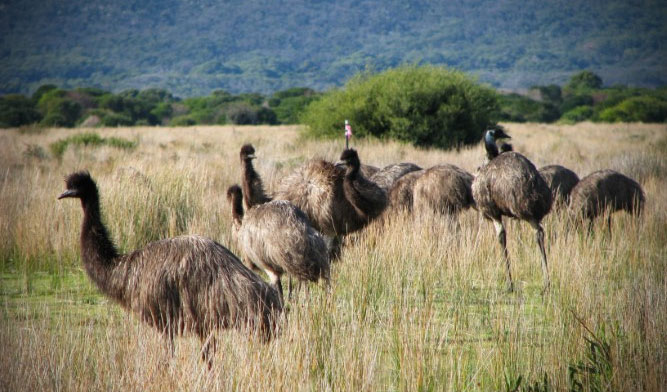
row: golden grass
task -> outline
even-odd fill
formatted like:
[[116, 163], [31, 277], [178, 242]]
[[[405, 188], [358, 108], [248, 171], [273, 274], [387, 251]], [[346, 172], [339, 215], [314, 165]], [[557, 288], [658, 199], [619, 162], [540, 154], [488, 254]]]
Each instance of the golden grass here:
[[[333, 266], [331, 293], [315, 286], [299, 290], [289, 302], [288, 322], [279, 338], [266, 346], [232, 331], [223, 332], [211, 373], [199, 359], [199, 344], [195, 338], [179, 338], [174, 358], [169, 356], [160, 335], [100, 296], [81, 270], [78, 241], [81, 212], [78, 202], [55, 200], [63, 188], [62, 177], [75, 170], [89, 169], [100, 189], [104, 217], [117, 244], [125, 252], [155, 239], [187, 233], [210, 236], [238, 253], [230, 240], [231, 215], [223, 192], [239, 179], [238, 150], [243, 143], [253, 143], [258, 151], [256, 165], [269, 190], [295, 166], [314, 156], [337, 160], [345, 140], [324, 142], [301, 139], [296, 127], [111, 128], [91, 130], [105, 136], [139, 141], [136, 150], [121, 150], [106, 146], [69, 148], [60, 161], [43, 153], [50, 143], [87, 130], [51, 129], [41, 133], [21, 133], [16, 130], [0, 130], [0, 291], [3, 303], [0, 324], [0, 390], [495, 390], [536, 387], [591, 390], [661, 390], [667, 383], [667, 280], [664, 267], [667, 259], [667, 127], [663, 125], [585, 123], [576, 125], [506, 124], [515, 148], [539, 166], [558, 162], [582, 175], [601, 168], [614, 168], [639, 180], [647, 195], [647, 206], [640, 220], [616, 213], [611, 236], [599, 225], [593, 235], [569, 228], [564, 211], [554, 211], [544, 220], [552, 293], [541, 297], [542, 276], [534, 233], [527, 224], [512, 221], [506, 226], [516, 293], [504, 293], [505, 272], [492, 225], [472, 211], [460, 215], [460, 229], [440, 217], [424, 216], [417, 222], [400, 215], [383, 224], [375, 224], [348, 239], [340, 262]], [[397, 143], [352, 140], [363, 162], [379, 166], [407, 160], [426, 167], [447, 161], [473, 172], [485, 156], [481, 145], [456, 151], [422, 150]], [[594, 355], [591, 347], [605, 347], [609, 355]]]

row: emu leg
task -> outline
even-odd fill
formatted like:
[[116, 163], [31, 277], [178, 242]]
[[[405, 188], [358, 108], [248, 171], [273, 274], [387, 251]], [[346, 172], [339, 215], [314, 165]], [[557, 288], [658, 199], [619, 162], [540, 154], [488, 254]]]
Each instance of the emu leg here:
[[293, 284], [292, 279], [292, 277], [291, 274], [288, 278], [288, 299], [292, 299]]
[[536, 239], [541, 253], [542, 263], [542, 268], [544, 280], [544, 284], [543, 293], [547, 293], [550, 288], [550, 281], [547, 261], [544, 242], [544, 232], [539, 222], [535, 222], [531, 221], [531, 225], [535, 228], [536, 232]]
[[209, 370], [212, 370], [212, 365], [213, 357], [217, 349], [215, 337], [213, 336], [213, 332], [211, 332], [205, 341], [202, 336], [201, 340], [203, 341], [201, 352], [201, 357], [202, 361], [206, 362]]
[[331, 238], [330, 244], [329, 255], [331, 262], [337, 261], [340, 257], [341, 253], [341, 240], [339, 236], [335, 236]]
[[493, 221], [499, 241], [503, 249], [504, 256], [506, 267], [508, 279], [508, 285], [507, 289], [509, 293], [513, 291], [513, 283], [511, 273], [510, 262], [508, 253], [506, 245], [506, 234], [503, 223], [502, 224], [502, 217], [501, 220], [495, 220]]
[[608, 233], [611, 237], [612, 232], [611, 223], [611, 212], [609, 212], [609, 215], [607, 217], [607, 223]]
[[284, 306], [284, 302], [283, 291], [281, 282], [280, 275], [272, 271], [267, 270], [264, 272], [266, 272], [274, 288], [277, 290], [281, 304], [282, 305]]

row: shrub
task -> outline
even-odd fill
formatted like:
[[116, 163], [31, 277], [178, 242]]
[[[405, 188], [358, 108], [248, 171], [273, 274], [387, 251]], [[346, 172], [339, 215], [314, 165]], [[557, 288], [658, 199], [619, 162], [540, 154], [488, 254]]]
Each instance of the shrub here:
[[40, 123], [41, 125], [48, 126], [72, 127], [79, 118], [82, 112], [82, 106], [77, 102], [66, 97], [66, 91], [58, 89], [52, 89], [45, 93], [41, 96], [37, 105], [38, 109], [44, 116]]
[[602, 87], [602, 80], [599, 76], [592, 72], [585, 70], [577, 73], [573, 75], [568, 83], [564, 88], [568, 91], [580, 91], [585, 90], [598, 89]]
[[36, 109], [32, 100], [21, 95], [7, 95], [0, 98], [0, 128], [17, 127], [24, 125], [36, 123], [40, 121], [41, 117], [40, 113]]
[[182, 116], [177, 116], [171, 119], [170, 123], [168, 124], [171, 126], [189, 126], [196, 125], [197, 122], [189, 116], [187, 115], [180, 115]]
[[592, 106], [594, 103], [592, 96], [589, 94], [580, 94], [576, 95], [570, 95], [566, 97], [560, 107], [561, 112], [565, 113], [577, 107], [584, 106]]
[[477, 142], [485, 129], [491, 122], [490, 116], [498, 108], [495, 92], [489, 88], [480, 86], [462, 73], [435, 66], [404, 66], [375, 75], [361, 74], [349, 81], [343, 89], [330, 91], [320, 99], [310, 104], [302, 116], [303, 123], [307, 125], [309, 134], [315, 137], [341, 137], [344, 120], [349, 119], [357, 137], [372, 136], [408, 142], [418, 146], [432, 146], [448, 148]]
[[514, 93], [502, 95], [499, 98], [500, 111], [494, 118], [494, 120], [502, 121], [523, 122], [552, 122], [556, 120], [560, 117], [560, 111], [553, 104], [540, 102], [527, 97]]
[[107, 138], [103, 138], [95, 133], [82, 133], [74, 135], [61, 139], [49, 145], [52, 154], [59, 159], [62, 157], [69, 145], [77, 145], [94, 146], [107, 145], [118, 148], [125, 149], [132, 149], [136, 147], [137, 142], [115, 137]]
[[561, 122], [571, 124], [588, 120], [591, 118], [594, 112], [591, 106], [579, 106], [565, 113], [561, 117]]
[[640, 96], [626, 99], [617, 105], [602, 111], [599, 116], [600, 121], [613, 122], [665, 122], [667, 119], [667, 102], [658, 99], [654, 97], [646, 96]]

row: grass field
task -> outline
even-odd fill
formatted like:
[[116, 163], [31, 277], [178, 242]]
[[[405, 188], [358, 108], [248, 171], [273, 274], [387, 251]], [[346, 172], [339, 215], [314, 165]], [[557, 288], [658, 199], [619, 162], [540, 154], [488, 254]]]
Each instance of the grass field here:
[[[259, 154], [255, 165], [269, 190], [291, 169], [314, 156], [337, 160], [345, 140], [323, 142], [301, 139], [295, 127], [232, 127], [0, 130], [0, 391], [75, 390], [169, 391], [174, 390], [369, 390], [575, 390], [662, 391], [667, 383], [667, 125], [582, 123], [577, 125], [506, 124], [515, 148], [539, 166], [558, 162], [582, 176], [601, 168], [612, 168], [640, 181], [647, 195], [646, 209], [639, 220], [623, 214], [614, 215], [611, 235], [599, 221], [592, 236], [569, 226], [566, 212], [557, 208], [543, 220], [552, 285], [549, 295], [541, 296], [542, 274], [533, 230], [523, 222], [507, 223], [508, 243], [516, 292], [505, 293], [505, 271], [493, 226], [472, 210], [460, 215], [460, 229], [440, 217], [424, 216], [418, 223], [405, 216], [395, 216], [348, 238], [340, 261], [333, 266], [331, 292], [318, 285], [300, 289], [288, 302], [289, 312], [280, 337], [266, 345], [233, 331], [222, 331], [212, 372], [199, 359], [200, 342], [193, 337], [178, 338], [174, 357], [169, 354], [159, 334], [102, 296], [83, 271], [79, 255], [81, 208], [77, 201], [55, 199], [64, 189], [63, 176], [75, 170], [88, 169], [99, 185], [104, 218], [118, 247], [125, 252], [157, 239], [188, 233], [209, 236], [238, 253], [230, 238], [231, 215], [225, 196], [226, 187], [240, 181], [238, 151], [242, 143], [253, 142]], [[402, 144], [352, 140], [363, 162], [378, 166], [407, 160], [426, 167], [447, 161], [472, 172], [484, 161], [483, 145], [458, 151], [420, 150]], [[96, 143], [76, 142], [91, 137], [74, 135], [93, 131], [101, 137]]]

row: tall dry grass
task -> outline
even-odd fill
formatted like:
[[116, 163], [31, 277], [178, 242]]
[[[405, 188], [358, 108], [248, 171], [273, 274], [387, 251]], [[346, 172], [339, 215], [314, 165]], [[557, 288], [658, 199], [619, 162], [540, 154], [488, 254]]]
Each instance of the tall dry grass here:
[[[234, 332], [223, 332], [212, 372], [199, 361], [199, 342], [193, 338], [179, 338], [174, 358], [169, 355], [159, 335], [98, 294], [81, 269], [78, 240], [82, 213], [78, 202], [55, 200], [63, 188], [62, 177], [75, 170], [88, 169], [99, 184], [105, 221], [121, 250], [129, 251], [155, 239], [189, 233], [212, 237], [237, 252], [230, 240], [230, 214], [223, 190], [239, 180], [238, 150], [243, 143], [252, 142], [258, 150], [256, 165], [270, 191], [283, 175], [313, 155], [336, 160], [345, 142], [321, 142], [299, 139], [297, 127], [121, 128], [94, 130], [104, 137], [118, 137], [139, 142], [133, 151], [108, 147], [70, 147], [59, 160], [47, 154], [49, 144], [82, 130], [51, 129], [39, 134], [0, 130], [0, 290], [2, 301], [0, 332], [0, 390], [530, 390], [661, 390], [667, 383], [667, 280], [664, 268], [667, 257], [667, 127], [663, 125], [620, 124], [602, 125], [585, 123], [574, 126], [506, 123], [515, 148], [539, 166], [558, 162], [582, 175], [601, 168], [613, 168], [638, 179], [647, 193], [647, 206], [640, 220], [616, 213], [611, 235], [600, 224], [592, 235], [569, 226], [565, 211], [555, 210], [544, 221], [553, 291], [541, 297], [542, 276], [533, 229], [516, 221], [507, 224], [508, 244], [517, 291], [511, 294], [504, 292], [505, 270], [492, 226], [472, 211], [462, 214], [458, 226], [440, 217], [421, 216], [418, 222], [407, 216], [395, 216], [347, 239], [341, 261], [333, 266], [331, 292], [316, 286], [300, 289], [289, 302], [288, 322], [279, 338], [265, 346]], [[457, 151], [419, 150], [402, 144], [352, 140], [363, 162], [379, 166], [407, 160], [426, 167], [446, 161], [472, 171], [484, 160], [482, 145]]]

